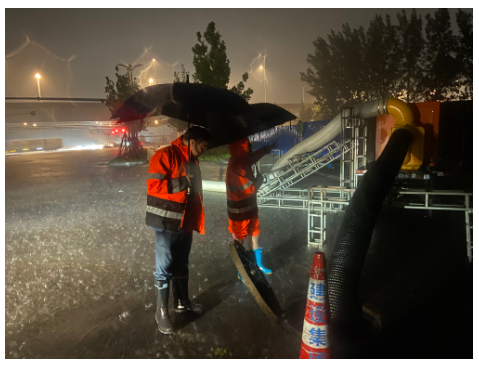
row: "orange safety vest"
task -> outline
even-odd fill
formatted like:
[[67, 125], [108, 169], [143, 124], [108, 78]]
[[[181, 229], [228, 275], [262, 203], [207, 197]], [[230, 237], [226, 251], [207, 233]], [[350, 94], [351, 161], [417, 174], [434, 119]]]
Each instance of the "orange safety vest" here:
[[192, 193], [188, 195], [187, 165], [188, 161], [188, 147], [183, 144], [181, 135], [167, 147], [158, 150], [150, 160], [147, 182], [147, 192], [146, 225], [162, 230], [175, 231], [181, 228], [190, 231], [195, 230], [204, 235], [204, 211], [202, 201], [202, 184], [201, 173], [197, 159], [192, 156], [192, 163], [190, 167], [194, 182], [191, 188]]
[[252, 169], [252, 165], [266, 154], [263, 149], [258, 150], [253, 153], [249, 153], [248, 149], [249, 145], [248, 139], [243, 139], [233, 143], [229, 146], [231, 155], [228, 163], [226, 177], [227, 199], [227, 205], [228, 217], [233, 221], [239, 221], [248, 220], [257, 217], [258, 211], [256, 196], [256, 188], [254, 184], [255, 178]]

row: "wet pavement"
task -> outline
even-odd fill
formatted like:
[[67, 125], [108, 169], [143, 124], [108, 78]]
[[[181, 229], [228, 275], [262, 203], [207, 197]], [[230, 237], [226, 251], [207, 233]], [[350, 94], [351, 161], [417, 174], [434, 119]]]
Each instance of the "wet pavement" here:
[[[288, 320], [280, 324], [271, 324], [242, 283], [238, 279], [226, 245], [230, 237], [227, 229], [226, 198], [224, 194], [205, 192], [206, 236], [195, 234], [190, 259], [190, 296], [205, 306], [205, 313], [197, 318], [172, 315], [178, 332], [171, 336], [159, 334], [154, 320], [155, 300], [153, 285], [154, 254], [153, 231], [144, 224], [145, 212], [147, 166], [109, 168], [105, 165], [117, 152], [109, 149], [98, 151], [77, 151], [9, 156], [5, 157], [5, 354], [8, 358], [297, 358], [299, 354], [309, 272], [315, 247], [307, 247], [307, 215], [305, 211], [262, 208], [260, 214], [265, 263], [274, 273], [268, 277]], [[436, 213], [430, 218], [422, 212], [384, 210], [374, 234], [361, 282], [360, 296], [371, 311], [381, 317], [385, 331], [398, 347], [409, 346], [414, 352], [386, 345], [383, 349], [395, 357], [472, 357], [472, 266], [467, 263], [463, 222], [458, 215]], [[202, 178], [217, 174], [213, 165], [208, 170], [205, 164]]]

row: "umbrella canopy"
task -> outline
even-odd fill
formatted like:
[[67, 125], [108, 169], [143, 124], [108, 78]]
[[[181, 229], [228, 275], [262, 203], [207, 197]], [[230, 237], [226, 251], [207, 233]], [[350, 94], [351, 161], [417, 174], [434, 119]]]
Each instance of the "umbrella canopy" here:
[[266, 103], [250, 104], [236, 94], [225, 89], [216, 88], [205, 84], [174, 83], [156, 85], [145, 88], [131, 96], [113, 115], [111, 119], [118, 119], [118, 123], [131, 121], [155, 115], [162, 115], [188, 122], [207, 128], [212, 136], [211, 148], [231, 143], [235, 141], [295, 119], [294, 115], [276, 105]]

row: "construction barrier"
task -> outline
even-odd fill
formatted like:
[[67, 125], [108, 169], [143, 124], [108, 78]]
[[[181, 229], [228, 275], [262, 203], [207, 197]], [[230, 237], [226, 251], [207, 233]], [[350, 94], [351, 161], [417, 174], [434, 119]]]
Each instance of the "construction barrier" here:
[[317, 251], [314, 255], [313, 262], [310, 273], [310, 278], [308, 288], [308, 294], [302, 336], [302, 341], [300, 355], [299, 359], [323, 359], [330, 358], [328, 334], [329, 312], [327, 297], [325, 274], [325, 254]]

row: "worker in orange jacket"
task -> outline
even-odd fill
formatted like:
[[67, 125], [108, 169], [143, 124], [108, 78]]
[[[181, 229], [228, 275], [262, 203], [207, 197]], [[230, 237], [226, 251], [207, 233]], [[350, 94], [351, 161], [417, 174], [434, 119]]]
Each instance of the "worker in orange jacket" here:
[[[160, 332], [167, 334], [173, 333], [174, 329], [168, 313], [169, 285], [171, 279], [174, 301], [174, 310], [179, 313], [189, 311], [196, 313], [203, 313], [202, 306], [191, 302], [188, 293], [188, 281], [189, 277], [188, 260], [192, 242], [192, 232], [197, 231], [204, 236], [204, 213], [202, 201], [202, 184], [201, 173], [197, 159], [208, 147], [210, 135], [206, 129], [195, 125], [189, 129], [169, 146], [158, 150], [151, 158], [149, 168], [147, 182], [147, 193], [146, 224], [155, 230], [155, 246], [156, 268], [153, 274], [156, 280], [157, 304], [157, 310], [155, 316]], [[190, 161], [188, 151], [188, 140], [190, 141], [191, 157]]]
[[274, 145], [264, 147], [252, 152], [251, 144], [248, 139], [242, 139], [229, 145], [231, 156], [228, 163], [226, 177], [227, 199], [227, 209], [229, 220], [229, 230], [234, 238], [242, 243], [248, 238], [251, 242], [257, 264], [262, 272], [269, 275], [273, 272], [262, 264], [262, 258], [263, 248], [259, 247], [259, 236], [260, 232], [256, 194], [263, 181], [262, 175], [258, 173], [256, 179], [253, 173], [252, 166], [266, 154], [270, 152]]

